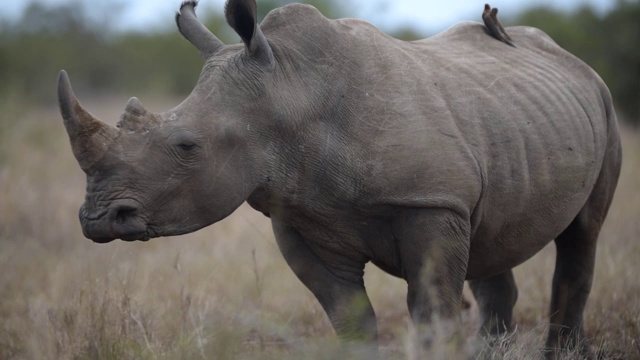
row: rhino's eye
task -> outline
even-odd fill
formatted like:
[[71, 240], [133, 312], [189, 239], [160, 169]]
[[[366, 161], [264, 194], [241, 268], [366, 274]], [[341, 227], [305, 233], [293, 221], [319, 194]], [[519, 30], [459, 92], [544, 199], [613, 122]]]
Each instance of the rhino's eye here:
[[194, 134], [189, 131], [180, 130], [171, 134], [168, 140], [170, 145], [177, 151], [183, 155], [187, 155], [186, 153], [190, 152], [194, 150], [199, 147], [198, 143], [197, 138]]
[[181, 150], [188, 151], [193, 150], [196, 146], [196, 144], [192, 142], [183, 142], [177, 145]]

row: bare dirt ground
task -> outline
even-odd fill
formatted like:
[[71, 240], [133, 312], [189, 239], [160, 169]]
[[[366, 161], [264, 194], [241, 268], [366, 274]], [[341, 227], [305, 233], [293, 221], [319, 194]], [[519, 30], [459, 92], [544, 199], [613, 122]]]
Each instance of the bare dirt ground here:
[[[56, 107], [36, 107], [7, 102], [0, 107], [0, 253], [0, 359], [308, 359], [365, 358], [366, 349], [344, 350], [337, 346], [333, 332], [319, 304], [287, 268], [273, 240], [268, 220], [245, 205], [224, 221], [191, 235], [151, 240], [147, 243], [94, 244], [83, 237], [76, 214], [84, 198], [85, 177], [75, 162]], [[600, 239], [594, 284], [585, 315], [585, 328], [600, 359], [640, 359], [640, 133], [623, 127], [625, 159], [617, 194]], [[515, 310], [516, 333], [505, 340], [492, 356], [496, 359], [536, 359], [542, 356], [555, 251], [552, 245], [515, 270], [521, 296]], [[418, 357], [410, 343], [411, 333], [405, 302], [406, 284], [369, 265], [366, 272], [366, 284], [378, 317], [383, 358], [412, 359]], [[477, 312], [474, 304], [461, 315], [465, 331], [462, 342], [448, 341], [433, 348], [430, 358], [462, 358], [476, 328]], [[119, 98], [86, 103], [95, 114], [114, 123], [127, 100]], [[157, 99], [148, 103], [151, 110], [164, 110], [178, 102], [173, 100]]]

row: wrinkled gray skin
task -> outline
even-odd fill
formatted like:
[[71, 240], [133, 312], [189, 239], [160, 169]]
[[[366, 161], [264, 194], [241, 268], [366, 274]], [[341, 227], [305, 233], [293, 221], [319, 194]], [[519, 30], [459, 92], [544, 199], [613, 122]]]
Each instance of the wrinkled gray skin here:
[[582, 315], [592, 282], [596, 242], [615, 189], [622, 161], [617, 123], [609, 90], [592, 69], [559, 47], [542, 31], [527, 27], [508, 28], [517, 49], [494, 40], [481, 23], [462, 23], [426, 40], [406, 42], [393, 39], [365, 22], [351, 19], [328, 20], [311, 6], [291, 5], [272, 11], [258, 28], [254, 0], [231, 0], [225, 11], [229, 22], [243, 40], [243, 44], [225, 46], [196, 21], [192, 3], [184, 3], [177, 18], [181, 33], [198, 48], [207, 61], [195, 89], [180, 105], [162, 114], [147, 113], [137, 99], [131, 99], [117, 129], [104, 124], [84, 110], [73, 95], [67, 75], [61, 71], [58, 90], [61, 110], [76, 158], [87, 175], [87, 195], [79, 214], [85, 236], [101, 244], [118, 238], [130, 241], [189, 233], [224, 219], [245, 201], [271, 218], [277, 242], [289, 266], [321, 303], [340, 338], [376, 340], [376, 320], [363, 283], [363, 268], [368, 261], [408, 282], [408, 305], [416, 324], [428, 323], [435, 311], [443, 318], [454, 318], [459, 311], [464, 280], [468, 280], [481, 308], [482, 334], [493, 336], [508, 331], [517, 294], [511, 269], [529, 258], [553, 240], [558, 250], [551, 302], [549, 348], [573, 347], [583, 340]]

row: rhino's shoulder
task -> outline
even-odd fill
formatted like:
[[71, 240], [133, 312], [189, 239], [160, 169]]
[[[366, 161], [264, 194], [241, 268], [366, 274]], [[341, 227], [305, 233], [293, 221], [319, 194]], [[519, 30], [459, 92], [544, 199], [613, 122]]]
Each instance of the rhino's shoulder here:
[[306, 27], [313, 26], [320, 23], [324, 23], [329, 20], [314, 7], [310, 5], [294, 3], [274, 9], [267, 14], [260, 26], [263, 32], [270, 32], [285, 28], [289, 29], [292, 27]]
[[364, 21], [348, 18], [332, 20], [326, 17], [313, 6], [298, 4], [291, 4], [286, 6], [272, 10], [260, 25], [263, 32], [269, 41], [281, 49], [294, 49], [298, 52], [307, 54], [307, 58], [314, 58], [320, 55], [320, 52], [336, 54], [341, 54], [345, 57], [352, 58], [361, 57], [373, 40], [383, 38], [395, 40], [382, 32], [372, 25]]
[[317, 41], [330, 39], [335, 44], [347, 38], [359, 38], [365, 43], [372, 38], [379, 36], [385, 37], [389, 40], [395, 40], [368, 22], [352, 18], [330, 19], [326, 17], [313, 6], [302, 4], [290, 4], [271, 11], [261, 24], [261, 29], [269, 38], [274, 39], [278, 38], [282, 41], [290, 43], [312, 43]]

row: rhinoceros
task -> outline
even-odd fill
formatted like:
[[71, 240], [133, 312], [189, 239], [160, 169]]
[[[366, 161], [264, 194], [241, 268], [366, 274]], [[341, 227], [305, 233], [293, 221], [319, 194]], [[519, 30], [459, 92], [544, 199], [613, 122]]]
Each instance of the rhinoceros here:
[[61, 70], [58, 81], [59, 105], [74, 155], [86, 175], [87, 193], [79, 214], [84, 236], [100, 244], [117, 239], [132, 241], [190, 233], [224, 219], [245, 202], [270, 218], [277, 244], [286, 262], [324, 308], [339, 338], [376, 342], [378, 325], [363, 282], [364, 265], [371, 262], [387, 272], [407, 280], [407, 305], [416, 326], [428, 326], [434, 317], [453, 320], [459, 314], [464, 283], [467, 279], [479, 306], [482, 335], [496, 336], [510, 329], [517, 290], [512, 270], [554, 240], [557, 252], [550, 311], [549, 349], [584, 345], [583, 312], [592, 282], [597, 238], [613, 197], [621, 167], [621, 145], [615, 111], [606, 85], [590, 67], [557, 45], [542, 31], [529, 27], [508, 27], [515, 48], [493, 38], [482, 23], [464, 22], [428, 39], [406, 42], [392, 38], [366, 22], [353, 19], [328, 20], [311, 6], [295, 4], [275, 9], [258, 26], [255, 0], [228, 0], [225, 9], [226, 20], [242, 39], [241, 44], [225, 45], [195, 18], [196, 1], [184, 1], [176, 18], [180, 33], [197, 48], [206, 61], [195, 88], [183, 102], [164, 113], [149, 113], [137, 98], [131, 98], [116, 128], [105, 124], [85, 110], [74, 95], [67, 74]]

